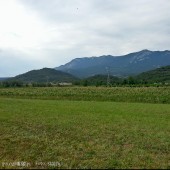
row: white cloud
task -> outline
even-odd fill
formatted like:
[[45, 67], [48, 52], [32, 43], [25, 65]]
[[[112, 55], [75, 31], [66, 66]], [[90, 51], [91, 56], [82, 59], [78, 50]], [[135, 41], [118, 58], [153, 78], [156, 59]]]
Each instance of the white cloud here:
[[[120, 55], [144, 49], [157, 50], [161, 50], [170, 49], [170, 0], [128, 0], [124, 1], [112, 0], [50, 0], [0, 0], [0, 49], [4, 53], [0, 52], [0, 58], [2, 62], [0, 64], [0, 76], [15, 75], [34, 68], [49, 67], [54, 67], [65, 63], [76, 57], [91, 56], [96, 56], [108, 54], [115, 55]], [[5, 65], [10, 65], [12, 69], [16, 71], [11, 74], [11, 70]]]

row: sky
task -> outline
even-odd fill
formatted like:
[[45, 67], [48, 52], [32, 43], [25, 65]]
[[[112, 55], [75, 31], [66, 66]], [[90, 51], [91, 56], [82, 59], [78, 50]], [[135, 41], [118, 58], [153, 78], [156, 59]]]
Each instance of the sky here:
[[145, 49], [156, 51], [170, 50], [170, 0], [0, 0], [0, 77], [9, 77], [24, 73], [33, 69], [40, 69], [46, 67], [53, 68], [64, 64], [75, 58], [108, 55], [118, 56]]

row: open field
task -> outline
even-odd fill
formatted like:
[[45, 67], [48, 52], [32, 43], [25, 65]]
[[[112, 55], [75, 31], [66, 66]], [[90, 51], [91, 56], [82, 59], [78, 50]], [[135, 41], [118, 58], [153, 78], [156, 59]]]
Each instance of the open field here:
[[125, 102], [133, 102], [152, 103], [169, 103], [170, 105], [170, 87], [114, 87], [110, 88], [102, 87], [52, 87], [40, 87], [35, 88], [28, 87], [30, 88], [0, 88], [0, 97], [20, 98], [35, 99], [49, 99], [62, 100], [93, 101], [104, 101]]
[[[1, 168], [15, 168], [11, 165], [3, 164], [4, 162], [8, 163], [13, 162], [24, 161], [30, 163], [27, 168], [75, 168], [170, 168], [170, 131], [170, 126], [169, 122], [170, 118], [170, 104], [155, 104], [103, 102], [99, 101], [77, 101], [55, 100], [25, 99], [3, 98], [0, 99], [0, 113], [1, 135], [0, 152]], [[0, 89], [1, 96], [8, 92], [10, 97], [23, 97], [27, 98], [32, 97], [43, 98], [42, 96], [48, 97], [53, 99], [52, 95], [43, 95], [50, 92], [54, 92], [52, 88], [44, 91], [41, 89], [27, 89]], [[47, 165], [46, 162], [56, 162], [60, 163], [55, 167]], [[60, 97], [65, 100], [64, 96], [55, 96], [58, 100]], [[37, 90], [42, 92], [34, 97]], [[28, 90], [31, 90], [33, 94], [28, 95]], [[78, 96], [84, 94], [81, 90]], [[108, 99], [112, 99], [107, 93], [105, 97], [108, 95]], [[66, 99], [70, 99], [67, 95]], [[65, 94], [69, 94], [67, 91]]]

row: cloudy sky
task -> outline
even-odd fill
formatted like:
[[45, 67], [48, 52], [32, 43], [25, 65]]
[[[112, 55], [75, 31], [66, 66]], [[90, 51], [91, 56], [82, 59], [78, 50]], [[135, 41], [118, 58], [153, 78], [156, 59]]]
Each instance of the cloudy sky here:
[[0, 0], [0, 77], [13, 76], [26, 72], [33, 69], [39, 69], [45, 67], [50, 67], [52, 68], [68, 62], [73, 59], [78, 57], [107, 55], [108, 54], [117, 56], [144, 49], [155, 50], [170, 50], [170, 0]]

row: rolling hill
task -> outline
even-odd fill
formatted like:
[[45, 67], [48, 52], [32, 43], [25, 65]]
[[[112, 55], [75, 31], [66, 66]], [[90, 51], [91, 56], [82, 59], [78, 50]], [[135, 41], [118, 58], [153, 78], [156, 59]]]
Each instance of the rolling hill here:
[[147, 71], [164, 66], [170, 65], [170, 51], [166, 50], [167, 51], [157, 51], [141, 50], [143, 51], [136, 52], [121, 56], [116, 56], [106, 55], [98, 57], [91, 57], [77, 58], [66, 64], [55, 68], [57, 70], [63, 71], [71, 74], [77, 77], [81, 78], [85, 78], [96, 75], [103, 74], [107, 74], [108, 69], [110, 73], [110, 74], [114, 76], [121, 77], [125, 77], [131, 75], [136, 75], [141, 73]]
[[42, 68], [44, 69], [37, 70], [33, 70], [23, 74], [17, 76], [12, 78], [8, 79], [8, 81], [21, 81], [27, 83], [35, 82], [40, 83], [44, 83], [51, 82], [55, 83], [62, 82], [73, 82], [79, 79], [75, 77], [70, 74], [62, 72], [63, 71], [58, 71], [54, 69], [48, 68]]
[[[142, 73], [136, 76], [132, 76], [125, 78], [121, 78], [113, 76], [110, 76], [109, 81], [111, 86], [112, 85], [117, 84], [115, 85], [122, 84], [145, 84], [152, 83], [150, 84], [157, 83], [170, 83], [170, 66], [166, 66], [164, 67], [163, 67], [152, 70], [145, 72]], [[107, 85], [108, 76], [106, 75], [95, 75], [81, 80], [81, 82], [84, 86], [86, 83], [87, 87], [89, 85], [101, 86], [102, 85]]]
[[142, 81], [146, 81], [152, 83], [170, 83], [170, 65], [168, 66], [167, 66], [159, 68], [146, 72], [144, 72], [136, 76], [135, 79]]

